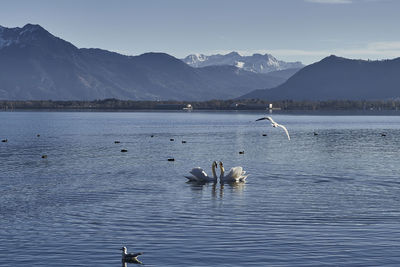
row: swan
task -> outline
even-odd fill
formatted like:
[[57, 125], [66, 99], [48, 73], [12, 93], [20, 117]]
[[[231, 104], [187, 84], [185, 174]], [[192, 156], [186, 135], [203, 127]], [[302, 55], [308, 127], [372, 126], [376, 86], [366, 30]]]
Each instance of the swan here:
[[241, 166], [231, 168], [228, 174], [225, 177], [225, 170], [223, 166], [223, 162], [220, 161], [219, 163], [220, 171], [220, 182], [223, 183], [227, 183], [244, 182], [248, 175], [245, 175], [246, 172], [245, 172]]
[[190, 182], [200, 182], [198, 183], [205, 182], [212, 182], [216, 183], [218, 178], [216, 173], [217, 163], [215, 160], [212, 164], [212, 171], [213, 177], [209, 177], [205, 171], [202, 168], [198, 167], [194, 168], [189, 172], [193, 175], [191, 176], [185, 176], [189, 181]]
[[127, 248], [125, 247], [123, 247], [119, 250], [122, 250], [122, 261], [125, 262], [141, 264], [143, 263], [137, 259], [138, 256], [143, 254], [141, 252], [137, 253], [127, 253]]
[[290, 137], [288, 131], [285, 126], [279, 124], [275, 122], [272, 118], [268, 116], [269, 117], [265, 117], [257, 119], [256, 121], [264, 120], [268, 120], [270, 121], [272, 126], [276, 128], [277, 127], [278, 127], [282, 128], [285, 132], [288, 138], [289, 141], [290, 139]]

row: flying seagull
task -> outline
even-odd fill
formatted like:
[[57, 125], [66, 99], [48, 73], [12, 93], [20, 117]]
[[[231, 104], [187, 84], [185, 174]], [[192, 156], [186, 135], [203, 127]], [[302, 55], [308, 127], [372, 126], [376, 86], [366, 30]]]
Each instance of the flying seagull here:
[[143, 254], [141, 252], [137, 253], [127, 253], [127, 248], [125, 247], [123, 247], [119, 250], [122, 250], [122, 261], [125, 262], [131, 263], [142, 264], [142, 262], [137, 259], [138, 256]]
[[256, 121], [264, 120], [268, 120], [270, 121], [272, 126], [276, 128], [277, 127], [278, 127], [282, 128], [285, 132], [288, 138], [289, 141], [290, 139], [290, 137], [288, 131], [285, 126], [279, 124], [275, 122], [272, 118], [268, 116], [269, 117], [265, 117], [257, 119]]

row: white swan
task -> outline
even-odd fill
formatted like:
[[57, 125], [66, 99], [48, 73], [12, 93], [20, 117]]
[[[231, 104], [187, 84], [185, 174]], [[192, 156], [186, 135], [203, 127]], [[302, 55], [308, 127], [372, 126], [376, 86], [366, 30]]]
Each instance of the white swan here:
[[268, 120], [270, 121], [272, 126], [276, 128], [277, 127], [278, 127], [282, 128], [285, 132], [288, 138], [289, 141], [290, 139], [290, 137], [288, 131], [285, 126], [279, 124], [275, 122], [272, 118], [268, 116], [269, 117], [265, 117], [257, 119], [256, 121], [264, 120]]
[[228, 174], [225, 177], [225, 170], [223, 166], [223, 164], [220, 160], [219, 164], [220, 170], [220, 182], [223, 183], [227, 183], [244, 182], [248, 175], [245, 175], [246, 172], [245, 172], [241, 166], [231, 168]]
[[205, 171], [202, 168], [198, 167], [194, 168], [189, 172], [193, 175], [191, 176], [185, 176], [189, 181], [190, 182], [196, 182], [200, 183], [205, 182], [212, 182], [216, 183], [218, 178], [216, 172], [217, 163], [215, 160], [212, 164], [212, 171], [213, 177], [209, 177]]

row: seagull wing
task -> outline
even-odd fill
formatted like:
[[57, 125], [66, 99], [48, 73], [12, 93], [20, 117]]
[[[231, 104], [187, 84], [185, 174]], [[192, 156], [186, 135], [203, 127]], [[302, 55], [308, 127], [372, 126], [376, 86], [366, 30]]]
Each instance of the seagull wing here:
[[290, 137], [288, 131], [285, 126], [278, 124], [276, 124], [276, 125], [284, 130], [288, 138], [289, 141], [290, 139]]
[[266, 120], [267, 118], [267, 117], [263, 117], [258, 119], [255, 121]]
[[267, 120], [271, 122], [271, 124], [276, 124], [276, 122], [269, 116], [265, 117], [263, 117], [256, 120], [257, 121], [263, 120]]
[[276, 122], [272, 119], [273, 118], [269, 116], [265, 118], [270, 121], [272, 124], [276, 124]]

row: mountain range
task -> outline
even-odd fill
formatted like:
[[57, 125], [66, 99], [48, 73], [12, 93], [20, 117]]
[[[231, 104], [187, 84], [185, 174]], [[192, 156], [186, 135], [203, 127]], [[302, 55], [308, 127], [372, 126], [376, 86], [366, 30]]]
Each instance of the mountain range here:
[[21, 28], [12, 28], [0, 27], [0, 99], [7, 100], [89, 100], [111, 98], [138, 100], [201, 100], [234, 98], [259, 88], [269, 88], [274, 87], [282, 83], [297, 70], [292, 70], [267, 74], [248, 71], [238, 67], [225, 65], [194, 68], [180, 60], [170, 55], [162, 53], [148, 53], [137, 56], [128, 56], [100, 49], [94, 49], [78, 48], [72, 44], [53, 35], [39, 25], [28, 24]]
[[400, 58], [389, 60], [374, 61], [349, 59], [331, 55], [316, 63], [307, 66], [297, 72], [284, 83], [274, 88], [270, 89], [256, 90], [239, 98], [241, 99], [251, 99], [284, 100], [379, 100], [400, 99]]
[[228, 65], [235, 66], [244, 70], [253, 72], [258, 73], [268, 73], [274, 71], [289, 69], [299, 69], [305, 66], [300, 62], [285, 62], [277, 59], [269, 54], [254, 54], [251, 56], [243, 56], [236, 52], [232, 52], [225, 55], [218, 54], [214, 55], [193, 54], [189, 55], [181, 60], [193, 67], [202, 67], [214, 65]]

